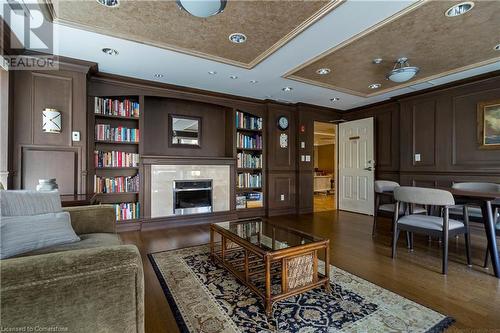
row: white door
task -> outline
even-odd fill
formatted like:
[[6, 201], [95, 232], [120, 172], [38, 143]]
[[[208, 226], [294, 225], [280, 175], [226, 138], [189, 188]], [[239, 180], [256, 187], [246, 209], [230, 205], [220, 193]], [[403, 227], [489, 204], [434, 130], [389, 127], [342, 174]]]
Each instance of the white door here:
[[341, 123], [339, 126], [339, 195], [339, 209], [343, 210], [356, 212], [370, 215], [374, 215], [374, 174], [375, 170], [374, 151], [374, 120], [372, 117], [363, 119]]

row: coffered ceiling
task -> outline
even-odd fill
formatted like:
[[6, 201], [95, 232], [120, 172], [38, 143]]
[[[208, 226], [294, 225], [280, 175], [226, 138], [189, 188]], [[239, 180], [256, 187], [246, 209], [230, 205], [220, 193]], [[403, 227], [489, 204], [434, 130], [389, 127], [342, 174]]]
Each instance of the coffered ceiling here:
[[[341, 1], [315, 0], [300, 1], [287, 0], [228, 1], [223, 14], [201, 19], [179, 9], [175, 1], [144, 1], [122, 0], [117, 8], [108, 8], [95, 1], [69, 0], [47, 0], [51, 10], [54, 21], [76, 27], [104, 34], [194, 55], [246, 68], [251, 68], [271, 54], [299, 33], [338, 5]], [[235, 45], [229, 39], [229, 35], [238, 32], [246, 34], [247, 42]]]
[[[285, 77], [307, 83], [342, 91], [360, 96], [367, 97], [381, 94], [403, 87], [430, 80], [464, 70], [499, 61], [500, 55], [494, 48], [500, 41], [500, 1], [477, 1], [471, 11], [457, 17], [445, 17], [445, 11], [458, 1], [436, 1], [420, 2], [402, 11], [373, 27], [349, 39], [287, 73]], [[396, 83], [386, 79], [386, 75], [393, 67], [396, 60], [401, 57], [407, 57], [411, 66], [418, 66], [420, 71], [414, 79], [404, 83]], [[321, 68], [328, 68], [332, 71], [326, 75], [319, 75], [316, 71]], [[379, 89], [370, 89], [369, 84], [382, 84]], [[376, 65], [371, 61], [376, 58], [382, 58], [382, 62]]]
[[[37, 20], [36, 5], [46, 16], [47, 24], [52, 27], [56, 55], [96, 62], [101, 72], [258, 99], [268, 99], [291, 103], [302, 102], [344, 110], [382, 101], [400, 95], [485, 73], [500, 70], [500, 51], [494, 51], [492, 47], [500, 43], [500, 1], [473, 0], [475, 5], [471, 11], [451, 19], [444, 15], [445, 10], [459, 1], [452, 0], [429, 1], [415, 0], [228, 0], [225, 12], [205, 19], [193, 17], [178, 8], [174, 0], [121, 0], [118, 8], [107, 8], [92, 0], [38, 0], [24, 16]], [[386, 80], [385, 75], [399, 56], [408, 56], [411, 65], [420, 67], [420, 71], [414, 79], [399, 85]], [[21, 13], [10, 29], [23, 41], [25, 28]], [[248, 38], [245, 44], [230, 43], [228, 35], [235, 32], [244, 33]], [[315, 71], [321, 67], [331, 68], [330, 75], [318, 76]], [[367, 88], [370, 83], [381, 83], [382, 87], [376, 91]], [[102, 52], [103, 48], [112, 48], [119, 52], [110, 55]], [[384, 58], [380, 65], [372, 65], [372, 59], [377, 57]], [[0, 15], [4, 15], [9, 6], [0, 6]], [[8, 0], [9, 4], [26, 0]]]

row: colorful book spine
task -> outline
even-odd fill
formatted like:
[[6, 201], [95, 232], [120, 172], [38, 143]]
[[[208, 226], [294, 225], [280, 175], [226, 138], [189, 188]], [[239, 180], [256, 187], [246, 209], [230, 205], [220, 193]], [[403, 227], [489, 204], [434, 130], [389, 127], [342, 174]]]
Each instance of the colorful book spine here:
[[242, 129], [258, 130], [262, 130], [262, 118], [253, 116], [251, 116], [242, 112], [237, 111], [236, 114], [236, 127]]
[[262, 174], [260, 173], [254, 173], [256, 174], [248, 173], [238, 173], [237, 182], [237, 187], [240, 188], [260, 188], [262, 185]]
[[112, 151], [108, 152], [100, 151], [94, 151], [94, 155], [95, 165], [96, 168], [105, 168], [134, 167], [139, 167], [139, 154], [135, 153], [129, 153], [121, 151]]
[[105, 177], [94, 175], [94, 193], [116, 193], [139, 192], [139, 175], [131, 176]]
[[262, 154], [257, 154], [255, 155], [241, 152], [237, 154], [237, 167], [240, 168], [261, 168], [263, 167]]
[[140, 203], [138, 202], [134, 202], [132, 203], [122, 203], [114, 204], [116, 219], [118, 221], [131, 220], [140, 218]]
[[95, 124], [95, 139], [99, 141], [129, 142], [139, 142], [140, 135], [139, 133], [139, 129], [122, 127], [123, 126], [115, 127], [111, 127], [111, 125], [105, 124]]
[[121, 100], [108, 98], [95, 97], [94, 106], [94, 113], [97, 114], [115, 116], [125, 117], [132, 118], [139, 118], [140, 114], [140, 108], [139, 103], [128, 99]]
[[254, 135], [250, 135], [244, 134], [238, 132], [237, 135], [237, 146], [238, 148], [249, 149], [262, 149], [263, 144], [262, 137], [262, 136], [258, 134]]

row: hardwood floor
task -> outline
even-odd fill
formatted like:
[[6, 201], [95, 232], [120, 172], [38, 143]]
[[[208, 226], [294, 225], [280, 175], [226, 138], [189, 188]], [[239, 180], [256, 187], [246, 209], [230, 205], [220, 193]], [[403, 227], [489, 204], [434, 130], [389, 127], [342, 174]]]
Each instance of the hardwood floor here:
[[314, 212], [319, 212], [335, 210], [336, 208], [336, 199], [334, 195], [330, 194], [326, 195], [327, 194], [314, 194], [314, 202], [313, 200], [314, 208]]
[[[415, 252], [409, 252], [403, 239], [399, 239], [398, 257], [393, 261], [390, 256], [390, 219], [379, 218], [376, 238], [371, 237], [372, 217], [339, 211], [331, 211], [312, 214], [295, 216], [284, 216], [269, 218], [273, 223], [284, 224], [324, 237], [331, 238], [331, 264], [336, 266], [412, 300], [454, 318], [457, 322], [452, 327], [453, 329], [474, 328], [476, 332], [500, 328], [500, 281], [493, 276], [491, 270], [481, 268], [485, 251], [485, 238], [481, 229], [474, 229], [472, 233], [472, 250], [473, 268], [468, 268], [465, 263], [465, 252], [462, 239], [450, 241], [449, 272], [447, 276], [441, 275], [441, 249], [437, 241], [428, 242], [426, 237], [415, 236]], [[145, 320], [146, 332], [179, 332], [163, 292], [147, 257], [149, 253], [209, 243], [208, 225], [170, 229], [164, 229], [141, 232], [129, 232], [120, 234], [125, 243], [137, 245], [142, 255], [145, 269]]]

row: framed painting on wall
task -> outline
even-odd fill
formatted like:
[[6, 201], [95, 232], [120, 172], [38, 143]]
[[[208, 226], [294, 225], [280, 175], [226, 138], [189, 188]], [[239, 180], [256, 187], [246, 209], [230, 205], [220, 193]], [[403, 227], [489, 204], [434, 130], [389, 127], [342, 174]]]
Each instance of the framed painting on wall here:
[[478, 103], [477, 110], [477, 125], [478, 141], [480, 148], [485, 149], [500, 149], [500, 99], [498, 100]]

